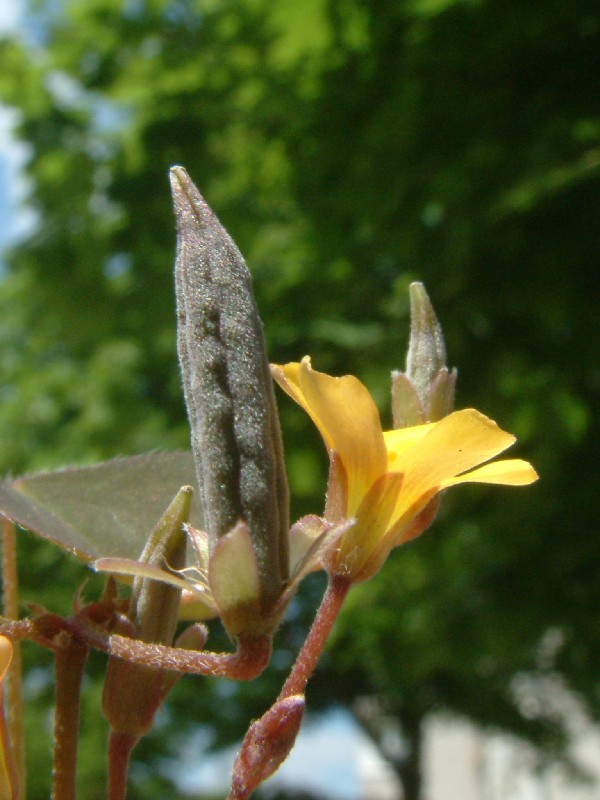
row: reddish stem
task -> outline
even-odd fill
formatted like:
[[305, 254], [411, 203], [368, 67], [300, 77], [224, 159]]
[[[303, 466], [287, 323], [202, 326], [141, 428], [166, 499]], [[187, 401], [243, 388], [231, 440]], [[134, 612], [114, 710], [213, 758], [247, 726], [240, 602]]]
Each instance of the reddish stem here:
[[54, 762], [52, 799], [57, 800], [76, 800], [76, 770], [78, 745], [81, 685], [88, 652], [88, 646], [72, 640], [65, 631], [59, 635], [62, 646], [57, 647], [55, 655], [56, 701], [54, 739]]
[[208, 651], [193, 651], [157, 644], [150, 644], [116, 634], [108, 634], [100, 628], [89, 623], [83, 616], [79, 615], [74, 619], [67, 621], [68, 629], [90, 645], [112, 655], [131, 662], [160, 669], [172, 670], [181, 673], [198, 674], [229, 678], [236, 680], [249, 680], [260, 674], [269, 662], [271, 651], [271, 636], [251, 637], [238, 637], [237, 650], [233, 653], [216, 653]]
[[292, 695], [303, 694], [307, 683], [315, 668], [322, 651], [351, 585], [350, 580], [342, 576], [332, 575], [329, 580], [327, 588], [308, 635], [289, 675], [281, 690], [277, 700], [281, 700]]
[[243, 681], [255, 678], [263, 671], [270, 659], [272, 646], [271, 637], [267, 635], [254, 637], [239, 636], [235, 653], [218, 653], [207, 651], [196, 651], [156, 644], [150, 644], [116, 634], [110, 634], [88, 620], [83, 612], [67, 620], [52, 614], [45, 614], [38, 618], [14, 621], [0, 618], [0, 633], [12, 640], [29, 639], [54, 650], [52, 639], [59, 631], [64, 630], [83, 643], [107, 653], [131, 662], [182, 673], [209, 675]]
[[[330, 576], [327, 588], [306, 639], [290, 673], [272, 707], [248, 731], [234, 765], [231, 788], [227, 800], [247, 800], [262, 781], [271, 774], [285, 758], [291, 749], [300, 725], [301, 717], [286, 719], [283, 707], [280, 714], [276, 713], [278, 704], [295, 695], [303, 695], [308, 681], [313, 672], [351, 585], [351, 581], [343, 576]], [[289, 721], [298, 723], [288, 734], [283, 745], [281, 738], [282, 731], [279, 727]], [[257, 731], [260, 735], [257, 742]]]
[[108, 800], [126, 800], [127, 792], [127, 784], [129, 764], [131, 753], [137, 741], [135, 737], [114, 731], [109, 734], [108, 751]]
[[0, 633], [8, 638], [14, 643], [15, 641], [28, 640], [35, 641], [50, 649], [52, 649], [48, 642], [44, 641], [40, 641], [41, 637], [36, 630], [34, 621], [30, 619], [14, 620], [7, 619], [6, 617], [0, 617]]

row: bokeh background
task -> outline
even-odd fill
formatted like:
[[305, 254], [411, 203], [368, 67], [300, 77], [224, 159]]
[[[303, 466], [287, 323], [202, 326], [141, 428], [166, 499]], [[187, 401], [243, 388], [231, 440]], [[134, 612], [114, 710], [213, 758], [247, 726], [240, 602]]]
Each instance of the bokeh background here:
[[[355, 373], [371, 388], [389, 424], [389, 370], [403, 367], [408, 328], [407, 285], [424, 280], [445, 330], [450, 364], [459, 367], [457, 407], [476, 406], [519, 436], [518, 455], [535, 463], [542, 480], [528, 490], [464, 487], [449, 495], [431, 532], [393, 555], [378, 578], [354, 590], [308, 696], [313, 711], [345, 707], [401, 777], [406, 800], [422, 798], [420, 756], [424, 723], [433, 712], [447, 711], [534, 743], [541, 760], [569, 763], [568, 720], [538, 687], [561, 686], [593, 717], [600, 717], [600, 566], [598, 462], [600, 195], [600, 7], [595, 0], [302, 0], [21, 0], [19, 24], [0, 43], [0, 100], [11, 113], [13, 139], [21, 145], [27, 227], [4, 254], [0, 283], [0, 469], [5, 475], [189, 444], [176, 355], [173, 284], [174, 226], [167, 177], [168, 166], [183, 163], [236, 241], [251, 267], [272, 361], [285, 362], [310, 353], [316, 368], [336, 374]], [[247, 687], [186, 678], [179, 684], [154, 733], [137, 748], [130, 798], [184, 797], [175, 760], [199, 725], [214, 748], [238, 741], [249, 720], [267, 707], [305, 631], [323, 585], [318, 576], [308, 581], [277, 638], [275, 661], [263, 678]], [[301, 412], [280, 396], [294, 515], [322, 509], [327, 462], [320, 441]], [[23, 597], [65, 614], [86, 569], [25, 533], [20, 540]], [[27, 647], [30, 800], [47, 797], [50, 760], [51, 663], [44, 652]], [[105, 725], [99, 711], [103, 658], [92, 658], [85, 693], [80, 779], [85, 800], [103, 797]], [[390, 730], [403, 744], [390, 748]]]

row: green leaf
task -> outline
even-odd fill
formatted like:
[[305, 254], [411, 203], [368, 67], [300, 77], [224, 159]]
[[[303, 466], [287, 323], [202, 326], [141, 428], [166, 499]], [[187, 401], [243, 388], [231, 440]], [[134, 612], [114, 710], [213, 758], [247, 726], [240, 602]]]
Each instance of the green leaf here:
[[[81, 560], [90, 561], [103, 557], [138, 558], [152, 530], [179, 489], [184, 485], [196, 485], [192, 456], [189, 452], [158, 452], [126, 458], [119, 458], [91, 466], [69, 468], [0, 482], [0, 513], [26, 528], [68, 551]], [[199, 499], [195, 496], [192, 507], [191, 521], [198, 527], [202, 527]]]

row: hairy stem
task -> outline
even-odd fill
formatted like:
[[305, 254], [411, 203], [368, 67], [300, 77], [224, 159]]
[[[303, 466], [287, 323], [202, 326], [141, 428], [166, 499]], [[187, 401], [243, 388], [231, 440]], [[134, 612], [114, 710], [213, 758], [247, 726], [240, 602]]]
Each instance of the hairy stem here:
[[61, 630], [67, 631], [79, 641], [104, 652], [131, 662], [181, 673], [208, 675], [242, 681], [254, 679], [263, 671], [270, 659], [272, 646], [271, 636], [239, 637], [235, 653], [218, 653], [207, 651], [196, 651], [156, 644], [150, 644], [116, 634], [110, 634], [87, 618], [84, 611], [67, 620], [52, 614], [43, 614], [39, 618], [14, 621], [0, 617], [0, 633], [12, 640], [30, 639], [53, 650], [52, 637]]
[[251, 725], [244, 739], [233, 768], [231, 788], [227, 800], [247, 800], [258, 786], [271, 775], [283, 762], [292, 748], [300, 727], [304, 706], [303, 695], [308, 681], [314, 670], [350, 587], [351, 583], [346, 577], [330, 576], [327, 588], [308, 635], [289, 675], [272, 707], [258, 720]]
[[69, 629], [90, 645], [107, 653], [131, 662], [182, 673], [209, 675], [219, 677], [225, 677], [235, 680], [249, 680], [260, 674], [268, 663], [271, 653], [271, 636], [239, 637], [235, 653], [218, 653], [207, 651], [193, 651], [157, 644], [146, 643], [116, 634], [109, 634], [100, 628], [90, 623], [80, 615], [67, 622]]
[[0, 633], [8, 638], [14, 643], [24, 639], [34, 640], [36, 638], [35, 627], [33, 621], [28, 619], [20, 620], [12, 620], [5, 617], [0, 617]]
[[76, 769], [78, 744], [81, 685], [88, 652], [87, 645], [74, 641], [65, 633], [60, 633], [61, 646], [57, 647], [55, 658], [56, 702], [54, 736], [54, 760], [52, 800], [76, 800]]
[[345, 577], [335, 575], [330, 577], [327, 588], [308, 635], [296, 660], [291, 672], [283, 686], [277, 699], [278, 701], [293, 695], [303, 694], [307, 683], [314, 670], [329, 635], [352, 583]]

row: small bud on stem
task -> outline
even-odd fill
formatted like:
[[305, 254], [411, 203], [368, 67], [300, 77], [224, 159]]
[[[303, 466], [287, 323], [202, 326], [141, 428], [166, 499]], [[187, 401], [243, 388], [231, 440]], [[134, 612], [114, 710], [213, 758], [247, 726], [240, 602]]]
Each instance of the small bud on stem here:
[[278, 701], [259, 719], [252, 723], [244, 739], [233, 768], [232, 788], [228, 800], [245, 800], [264, 781], [271, 777], [286, 759], [295, 742], [303, 717], [305, 702], [303, 695], [293, 695]]
[[442, 329], [423, 284], [415, 281], [410, 287], [411, 321], [410, 338], [406, 361], [406, 372], [393, 371], [392, 376], [392, 400], [393, 422], [395, 429], [436, 421], [452, 412], [454, 401], [454, 391], [457, 374], [456, 370], [449, 371], [446, 365], [446, 351]]

